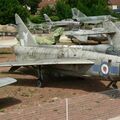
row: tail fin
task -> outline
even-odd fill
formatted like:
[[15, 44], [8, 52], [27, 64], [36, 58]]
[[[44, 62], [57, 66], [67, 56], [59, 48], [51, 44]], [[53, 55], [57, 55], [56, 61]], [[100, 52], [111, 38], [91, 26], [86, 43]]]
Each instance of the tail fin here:
[[73, 19], [76, 19], [82, 17], [88, 17], [86, 15], [76, 8], [72, 8], [71, 10], [72, 10]]
[[21, 46], [37, 46], [37, 44], [34, 39], [32, 35], [26, 26], [21, 19], [18, 14], [15, 14], [15, 19], [17, 26], [18, 34], [18, 38], [20, 41]]
[[27, 25], [29, 29], [33, 29], [34, 26], [32, 22], [27, 18]]
[[112, 32], [116, 34], [108, 34], [108, 38], [111, 44], [112, 45], [114, 45], [112, 46], [118, 50], [120, 50], [120, 29], [111, 21], [106, 21], [104, 22], [103, 23], [103, 27], [108, 31], [114, 31]]
[[44, 14], [45, 21], [48, 22], [52, 23], [52, 21], [48, 15], [46, 14]]

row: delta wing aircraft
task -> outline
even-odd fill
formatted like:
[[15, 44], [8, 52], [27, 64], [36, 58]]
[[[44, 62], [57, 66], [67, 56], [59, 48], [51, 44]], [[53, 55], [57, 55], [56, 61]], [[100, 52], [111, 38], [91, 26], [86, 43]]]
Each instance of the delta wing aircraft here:
[[112, 34], [116, 32], [112, 30], [107, 31], [109, 30], [102, 28], [94, 28], [91, 30], [85, 30], [81, 29], [74, 31], [76, 30], [67, 31], [64, 33], [65, 35], [71, 38], [75, 38], [80, 42], [86, 42], [90, 39], [101, 42], [102, 41], [104, 41], [108, 39], [107, 37], [108, 36], [104, 34]]
[[0, 78], [0, 87], [2, 87], [16, 82], [17, 80], [13, 78], [7, 77], [5, 78]]
[[119, 38], [120, 34], [120, 30], [118, 26], [116, 26], [116, 24], [111, 21], [106, 21], [104, 22], [103, 23], [103, 30], [99, 31], [101, 30], [96, 31], [98, 30], [84, 30], [73, 32], [75, 31], [68, 32], [67, 35], [71, 35], [80, 40], [82, 35], [82, 38], [85, 38], [89, 36], [87, 35], [93, 35], [102, 34], [106, 34], [108, 38], [109, 44], [93, 45], [95, 46], [91, 45], [88, 46], [84, 45], [84, 46], [82, 45], [78, 46], [82, 48], [81, 49], [85, 50], [98, 52], [102, 53], [106, 53], [108, 54], [120, 56], [120, 46], [119, 42], [120, 40]]
[[46, 14], [44, 14], [44, 17], [47, 23], [48, 23], [53, 27], [62, 27], [75, 28], [79, 28], [80, 26], [80, 22], [75, 21], [71, 19], [72, 20], [66, 20], [56, 21], [52, 21], [48, 15]]
[[72, 11], [72, 15], [73, 15], [72, 19], [76, 21], [78, 21], [82, 23], [91, 24], [97, 24], [102, 22], [107, 19], [110, 20], [116, 20], [117, 18], [110, 16], [112, 15], [108, 15], [94, 16], [87, 16], [79, 10], [77, 8], [73, 8], [71, 9]]
[[18, 30], [20, 45], [14, 46], [14, 49], [16, 57], [16, 61], [10, 62], [5, 62], [0, 64], [0, 66], [12, 66], [11, 71], [13, 71], [22, 66], [33, 66], [34, 69], [38, 71], [38, 79], [37, 83], [40, 87], [44, 85], [45, 81], [44, 78], [46, 71], [54, 73], [56, 72], [60, 74], [73, 76], [84, 77], [96, 77], [96, 76], [105, 78], [105, 80], [109, 80], [110, 82], [109, 86], [108, 87], [112, 85], [113, 88], [117, 88], [116, 82], [117, 84], [118, 79], [115, 79], [120, 77], [120, 57], [111, 55], [108, 55], [100, 53], [82, 50], [79, 46], [56, 45], [38, 45], [25, 25], [19, 16], [16, 13], [15, 17]]

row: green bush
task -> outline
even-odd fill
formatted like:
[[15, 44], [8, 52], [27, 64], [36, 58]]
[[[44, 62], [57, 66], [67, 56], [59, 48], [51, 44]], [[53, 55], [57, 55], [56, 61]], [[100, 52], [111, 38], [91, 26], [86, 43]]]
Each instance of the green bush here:
[[42, 16], [38, 15], [30, 15], [30, 21], [32, 21], [34, 23], [40, 23], [45, 22], [44, 18]]
[[60, 20], [58, 16], [51, 16], [51, 18], [50, 16], [51, 20], [55, 21], [59, 21]]

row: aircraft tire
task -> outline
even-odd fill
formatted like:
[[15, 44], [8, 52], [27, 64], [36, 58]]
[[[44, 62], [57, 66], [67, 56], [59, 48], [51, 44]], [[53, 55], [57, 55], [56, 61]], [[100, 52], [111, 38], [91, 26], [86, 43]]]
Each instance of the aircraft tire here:
[[37, 83], [37, 87], [41, 88], [44, 87], [44, 83], [40, 80], [38, 78]]
[[118, 89], [118, 87], [114, 82], [112, 85], [113, 89]]

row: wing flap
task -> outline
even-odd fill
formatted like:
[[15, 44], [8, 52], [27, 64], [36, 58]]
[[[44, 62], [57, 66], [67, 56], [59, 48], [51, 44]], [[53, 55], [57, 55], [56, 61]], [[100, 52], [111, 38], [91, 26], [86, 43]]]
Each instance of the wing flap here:
[[8, 77], [6, 78], [0, 78], [0, 87], [2, 87], [16, 82], [17, 80], [13, 78]]
[[2, 67], [15, 66], [23, 66], [38, 65], [49, 65], [64, 64], [85, 64], [86, 65], [87, 64], [92, 65], [95, 63], [89, 60], [84, 60], [76, 58], [68, 58], [70, 59], [66, 58], [64, 59], [46, 59], [38, 60], [26, 61], [22, 61], [8, 62], [0, 63], [1, 68]]

